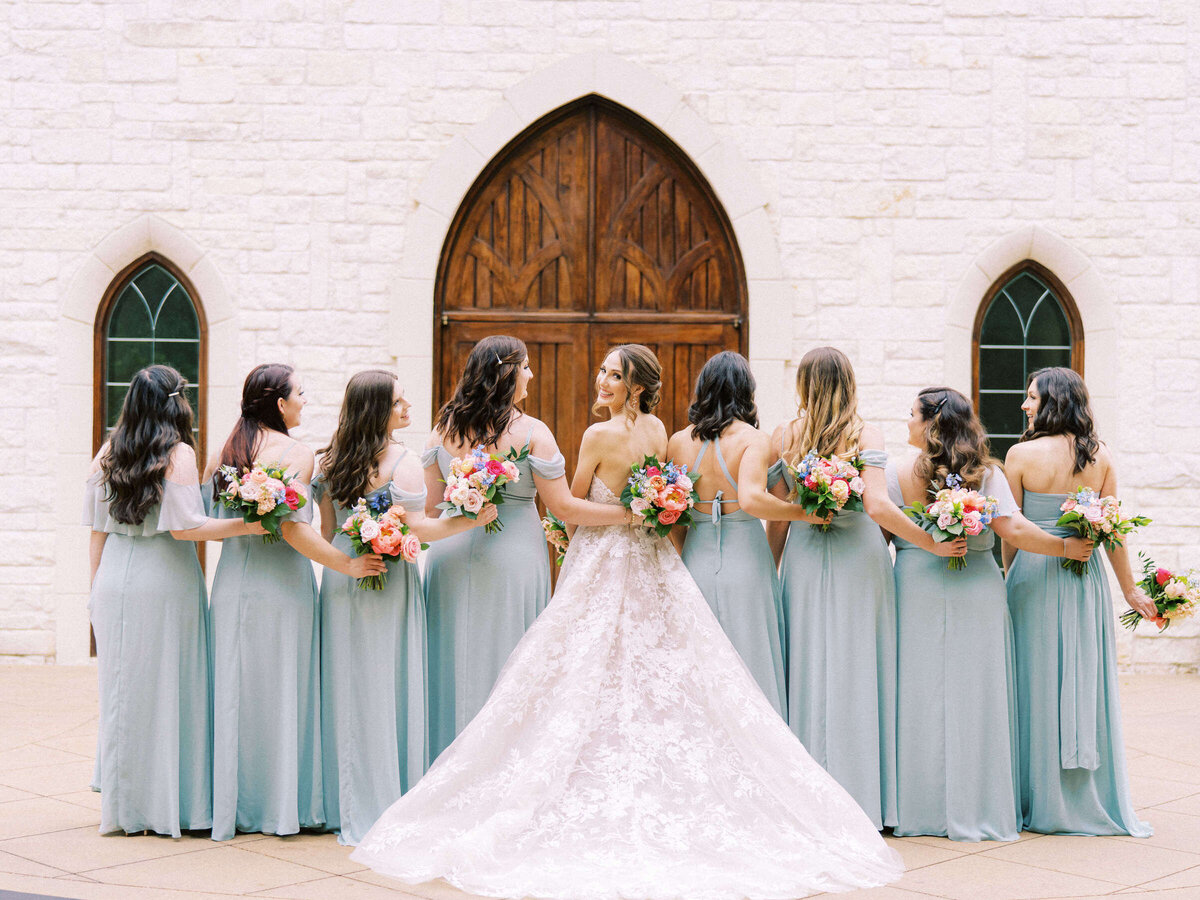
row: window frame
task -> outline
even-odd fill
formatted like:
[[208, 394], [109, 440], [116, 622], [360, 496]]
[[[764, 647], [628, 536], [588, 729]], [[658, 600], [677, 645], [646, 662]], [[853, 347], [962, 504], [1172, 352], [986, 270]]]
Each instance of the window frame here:
[[984, 295], [978, 306], [972, 331], [971, 350], [971, 398], [977, 416], [980, 410], [980, 377], [981, 333], [986, 315], [1001, 290], [1021, 274], [1028, 272], [1046, 284], [1054, 294], [1066, 318], [1070, 335], [1070, 367], [1082, 377], [1084, 373], [1085, 339], [1082, 321], [1076, 303], [1063, 282], [1048, 268], [1032, 259], [1025, 259], [1010, 267], [995, 280]]
[[149, 251], [125, 266], [111, 281], [100, 302], [94, 322], [93, 347], [93, 455], [99, 452], [105, 438], [104, 404], [107, 362], [107, 334], [112, 313], [117, 299], [136, 273], [150, 263], [161, 266], [183, 287], [197, 316], [199, 344], [199, 377], [197, 385], [198, 409], [194, 411], [197, 418], [197, 457], [201, 467], [206, 459], [207, 438], [208, 380], [208, 330], [204, 307], [193, 284], [179, 268], [166, 257], [155, 251]]

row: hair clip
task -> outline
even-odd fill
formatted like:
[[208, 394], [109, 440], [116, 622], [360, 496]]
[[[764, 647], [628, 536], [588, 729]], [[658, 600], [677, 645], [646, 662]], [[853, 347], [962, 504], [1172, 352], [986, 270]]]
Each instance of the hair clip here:
[[173, 397], [179, 396], [181, 392], [178, 390], [168, 394], [168, 398]]
[[498, 354], [494, 354], [498, 365], [503, 365], [503, 361], [502, 360]]
[[938, 401], [938, 402], [933, 411], [933, 415], [937, 415], [943, 407], [948, 399], [948, 395], [943, 395], [942, 399]]

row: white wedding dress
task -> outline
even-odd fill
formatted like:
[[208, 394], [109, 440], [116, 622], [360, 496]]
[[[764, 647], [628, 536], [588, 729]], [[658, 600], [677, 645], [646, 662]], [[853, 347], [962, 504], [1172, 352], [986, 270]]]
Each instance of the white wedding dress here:
[[[766, 699], [724, 633], [673, 547], [647, 531], [613, 526], [578, 528], [552, 602], [512, 653], [485, 706], [417, 785], [382, 814], [351, 856], [380, 873], [414, 884], [441, 878], [470, 893], [499, 897], [574, 898], [581, 900], [711, 900], [796, 898], [814, 892], [878, 886], [899, 878], [904, 866], [853, 800], [810, 756]], [[590, 500], [620, 502], [602, 482], [593, 478]]]

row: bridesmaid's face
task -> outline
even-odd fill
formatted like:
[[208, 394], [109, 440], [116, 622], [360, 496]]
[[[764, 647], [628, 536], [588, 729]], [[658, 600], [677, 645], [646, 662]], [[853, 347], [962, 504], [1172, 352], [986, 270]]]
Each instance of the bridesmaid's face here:
[[521, 366], [516, 375], [516, 385], [513, 402], [517, 403], [525, 399], [528, 394], [528, 386], [533, 377], [533, 373], [527, 356], [522, 362]]
[[398, 381], [394, 385], [392, 409], [388, 425], [389, 431], [405, 428], [411, 424], [410, 412], [412, 404], [404, 396], [403, 389]]
[[302, 411], [307, 402], [299, 376], [294, 373], [290, 379], [291, 391], [287, 397], [278, 401], [279, 407], [285, 425], [289, 430], [300, 425]]
[[621, 362], [619, 354], [614, 351], [605, 358], [598, 371], [595, 382], [597, 394], [596, 405], [608, 408], [612, 411], [620, 410], [624, 405], [628, 396], [628, 388], [623, 379]]
[[1029, 425], [1032, 426], [1034, 420], [1040, 408], [1041, 397], [1037, 390], [1036, 380], [1032, 380], [1029, 385], [1027, 390], [1025, 399], [1021, 406], [1022, 410], [1025, 414]]
[[922, 416], [919, 399], [915, 399], [910, 410], [910, 417], [908, 421], [908, 443], [921, 450], [926, 449], [925, 430], [927, 422]]

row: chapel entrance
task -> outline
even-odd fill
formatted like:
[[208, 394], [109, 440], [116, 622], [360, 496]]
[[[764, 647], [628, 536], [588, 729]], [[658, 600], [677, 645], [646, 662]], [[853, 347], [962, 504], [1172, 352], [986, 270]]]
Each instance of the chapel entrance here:
[[448, 400], [471, 346], [486, 335], [507, 332], [527, 342], [534, 375], [525, 409], [550, 425], [567, 459], [567, 477], [572, 476], [581, 435], [591, 420], [592, 378], [608, 346], [635, 341], [653, 347], [663, 365], [663, 400], [657, 412], [671, 431], [684, 426], [693, 380], [708, 357], [724, 348], [747, 352], [747, 295], [744, 268], [728, 217], [698, 169], [673, 142], [643, 118], [594, 94], [554, 111], [519, 135], [490, 162], [468, 192], [451, 225], [440, 259], [435, 294], [435, 406]]

